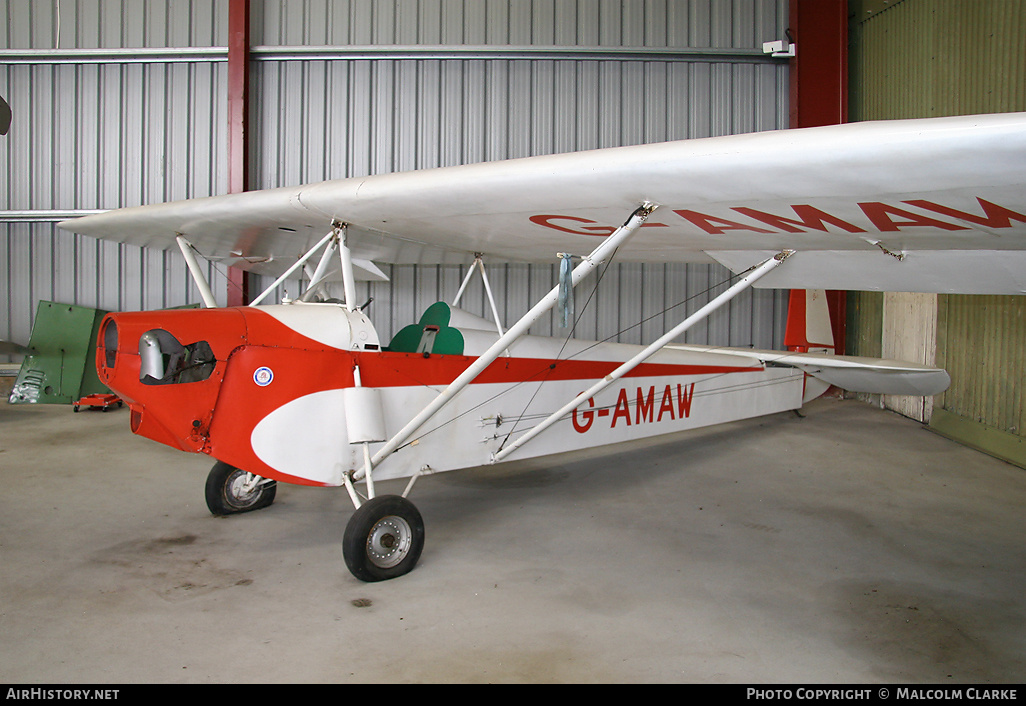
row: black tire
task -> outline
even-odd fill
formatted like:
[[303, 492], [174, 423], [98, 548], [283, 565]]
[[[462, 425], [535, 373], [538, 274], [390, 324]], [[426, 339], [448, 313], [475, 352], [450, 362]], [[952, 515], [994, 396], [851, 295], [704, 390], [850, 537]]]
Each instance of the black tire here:
[[211, 513], [217, 516], [222, 516], [252, 511], [266, 507], [273, 503], [276, 493], [276, 482], [272, 481], [259, 486], [249, 493], [243, 493], [240, 487], [246, 476], [246, 472], [219, 461], [213, 466], [206, 481], [205, 492], [206, 503]]
[[425, 541], [424, 523], [417, 508], [402, 496], [384, 495], [369, 500], [354, 512], [346, 527], [343, 540], [343, 554], [347, 567], [356, 578], [365, 582], [374, 582], [396, 578], [410, 572], [419, 560]]

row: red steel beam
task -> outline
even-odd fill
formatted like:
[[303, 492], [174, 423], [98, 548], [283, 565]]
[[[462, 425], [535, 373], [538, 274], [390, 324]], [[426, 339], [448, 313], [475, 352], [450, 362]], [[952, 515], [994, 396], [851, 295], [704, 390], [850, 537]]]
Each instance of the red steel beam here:
[[[228, 193], [239, 193], [248, 190], [248, 168], [249, 56], [250, 41], [249, 0], [228, 0], [228, 24], [227, 97], [228, 129], [227, 143], [228, 161]], [[242, 306], [248, 303], [250, 296], [246, 272], [234, 267], [228, 269], [227, 306]]]
[[[790, 0], [789, 18], [791, 37], [796, 45], [796, 57], [790, 60], [790, 128], [798, 128], [842, 124], [848, 122], [848, 0]], [[846, 292], [829, 291], [827, 295], [834, 335], [835, 353], [845, 354]]]
[[848, 0], [790, 0], [790, 30], [796, 46], [796, 57], [791, 60], [790, 127], [795, 128], [847, 123], [848, 98], [848, 66], [847, 56]]

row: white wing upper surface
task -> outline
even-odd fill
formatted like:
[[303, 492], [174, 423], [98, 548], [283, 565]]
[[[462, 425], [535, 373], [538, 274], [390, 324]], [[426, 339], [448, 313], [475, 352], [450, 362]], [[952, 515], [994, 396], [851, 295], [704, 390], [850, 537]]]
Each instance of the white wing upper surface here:
[[616, 256], [620, 261], [721, 262], [737, 272], [786, 247], [798, 254], [761, 282], [762, 286], [905, 291], [1024, 293], [1026, 285], [1026, 113], [853, 124], [652, 144], [375, 176], [116, 210], [61, 223], [62, 229], [141, 246], [168, 247], [181, 232], [207, 257], [248, 258], [253, 269], [282, 270], [330, 229], [333, 218], [348, 223], [353, 257], [380, 263], [466, 263], [468, 254], [482, 253], [491, 261], [555, 262], [556, 252], [587, 253], [642, 202], [660, 205], [644, 226]]

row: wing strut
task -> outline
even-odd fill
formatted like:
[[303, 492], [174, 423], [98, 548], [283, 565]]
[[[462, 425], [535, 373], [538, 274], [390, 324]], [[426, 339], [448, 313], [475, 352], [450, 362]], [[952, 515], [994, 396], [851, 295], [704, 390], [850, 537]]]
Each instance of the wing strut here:
[[353, 262], [347, 239], [347, 224], [336, 220], [332, 224], [332, 230], [328, 233], [249, 304], [255, 307], [280, 284], [301, 267], [305, 267], [314, 254], [323, 247], [323, 252], [316, 268], [309, 276], [310, 282], [306, 291], [298, 300], [303, 301], [309, 300], [325, 278], [329, 265], [331, 256], [338, 250], [343, 281], [345, 305], [349, 311], [357, 310]]
[[[351, 479], [360, 481], [377, 465], [394, 452], [418, 430], [421, 426], [470, 383], [517, 339], [526, 333], [530, 326], [553, 307], [558, 300], [559, 290], [558, 284], [477, 359], [430, 403], [375, 453], [370, 464], [355, 472]], [[608, 236], [586, 257], [574, 269], [571, 276], [571, 285], [575, 286], [590, 272], [601, 265], [624, 243], [637, 231], [657, 206], [647, 203], [633, 212], [624, 224]]]
[[196, 251], [193, 245], [181, 234], [177, 234], [176, 239], [194, 281], [204, 302], [205, 308], [217, 308], [216, 300], [208, 282], [202, 273], [198, 260], [196, 258]]
[[497, 330], [501, 337], [504, 333], [490, 285], [486, 273], [481, 253], [477, 253], [474, 260], [463, 281], [452, 304], [453, 307], [457, 307], [465, 289], [471, 278], [475, 269], [479, 270], [481, 275], [482, 280], [490, 305]]
[[343, 281], [345, 308], [351, 312], [357, 310], [355, 282], [351, 253], [347, 238], [347, 224], [335, 221], [333, 225], [334, 231], [337, 235]]
[[[256, 306], [273, 291], [280, 284], [293, 274], [296, 270], [303, 266], [313, 255], [320, 248], [336, 237], [336, 232], [333, 230], [326, 235], [313, 247], [285, 272], [270, 285], [248, 305], [251, 306]], [[330, 246], [325, 252], [330, 252]]]
[[331, 259], [339, 245], [340, 240], [336, 228], [338, 222], [333, 222], [333, 230], [329, 234], [330, 242], [326, 245], [316, 269], [310, 271], [308, 264], [304, 269], [308, 276], [309, 282], [306, 292], [300, 297], [300, 301], [308, 302], [312, 300], [317, 291], [326, 279]]
[[784, 250], [761, 264], [728, 289], [712, 300], [629, 360], [560, 409], [552, 414], [515, 441], [492, 455], [492, 463], [501, 461], [588, 399], [617, 380], [686, 331], [695, 323], [705, 318], [715, 310], [751, 286], [760, 278], [777, 267], [794, 252], [790, 250]]

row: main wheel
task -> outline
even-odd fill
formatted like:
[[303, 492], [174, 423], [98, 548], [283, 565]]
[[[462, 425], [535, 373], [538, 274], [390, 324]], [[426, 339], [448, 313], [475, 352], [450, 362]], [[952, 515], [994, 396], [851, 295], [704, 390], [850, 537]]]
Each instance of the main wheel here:
[[358, 580], [372, 582], [390, 579], [406, 574], [414, 568], [422, 551], [425, 539], [424, 525], [420, 514], [414, 505], [401, 496], [385, 495], [370, 499], [354, 512], [346, 527], [343, 539], [343, 554], [347, 567]]
[[208, 508], [213, 515], [222, 516], [260, 509], [273, 503], [276, 492], [276, 481], [271, 481], [247, 488], [247, 482], [251, 477], [247, 472], [220, 461], [213, 466], [206, 481], [205, 496]]

